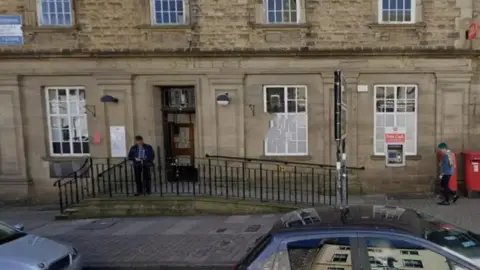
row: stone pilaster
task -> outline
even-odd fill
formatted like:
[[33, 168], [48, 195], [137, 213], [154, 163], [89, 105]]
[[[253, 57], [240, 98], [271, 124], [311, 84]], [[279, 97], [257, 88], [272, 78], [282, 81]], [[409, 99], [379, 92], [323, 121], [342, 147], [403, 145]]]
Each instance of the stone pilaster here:
[[[98, 89], [97, 93], [88, 93], [87, 96], [88, 101], [95, 106], [97, 116], [89, 121], [96, 132], [102, 132], [105, 143], [98, 145], [92, 145], [92, 155], [95, 156], [94, 153], [100, 156], [110, 156], [110, 126], [124, 126], [126, 131], [126, 142], [127, 146], [132, 143], [135, 135], [134, 126], [134, 113], [133, 106], [132, 83], [132, 74], [96, 74], [95, 76], [97, 83]], [[118, 103], [101, 103], [100, 98], [104, 95], [109, 95], [118, 99]]]
[[[244, 104], [244, 77], [241, 73], [240, 75], [221, 75], [208, 77], [210, 93], [208, 103], [212, 104], [211, 108], [216, 121], [212, 121], [214, 126], [209, 132], [214, 133], [209, 136], [215, 137], [215, 144], [213, 148], [218, 155], [233, 156], [245, 156], [245, 133], [244, 129], [245, 125], [245, 107], [249, 105]], [[228, 94], [231, 103], [225, 106], [220, 106], [216, 104], [216, 97], [223, 94]], [[208, 132], [206, 129], [204, 132]]]
[[23, 128], [19, 81], [17, 76], [7, 76], [3, 77], [0, 77], [0, 182], [6, 181], [23, 182], [27, 182], [26, 161]]
[[436, 125], [437, 142], [446, 141], [454, 151], [459, 151], [464, 150], [467, 145], [468, 147], [469, 129], [469, 111], [468, 109], [470, 86], [472, 79], [472, 73], [436, 73], [437, 85], [436, 98], [437, 102], [436, 119]]

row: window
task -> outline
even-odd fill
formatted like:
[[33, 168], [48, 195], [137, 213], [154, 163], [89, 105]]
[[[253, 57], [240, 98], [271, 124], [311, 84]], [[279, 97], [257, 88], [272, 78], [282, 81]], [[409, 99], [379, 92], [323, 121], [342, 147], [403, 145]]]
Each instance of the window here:
[[176, 25], [185, 23], [184, 0], [152, 0], [152, 10], [153, 24], [166, 25]]
[[300, 0], [265, 0], [266, 10], [267, 23], [272, 24], [285, 24], [298, 23], [300, 19], [299, 9], [299, 4]]
[[[351, 246], [350, 239], [346, 237], [332, 238], [321, 238], [309, 237], [308, 239], [295, 241], [287, 243], [288, 256], [291, 270], [310, 269], [327, 269], [334, 270], [351, 269], [353, 264], [350, 254], [352, 254], [350, 250]], [[340, 250], [341, 246], [350, 248], [345, 250]]]
[[413, 268], [424, 268], [423, 265], [422, 261], [418, 260], [406, 259], [403, 260], [403, 265], [404, 267]]
[[385, 127], [405, 127], [406, 133], [405, 151], [406, 155], [417, 155], [417, 121], [418, 87], [415, 85], [376, 85], [374, 89], [374, 104], [375, 108], [374, 119], [374, 155], [385, 155], [385, 143], [384, 139], [385, 131]]
[[415, 0], [379, 0], [379, 23], [389, 23], [394, 24], [411, 23], [415, 23]]
[[51, 155], [58, 156], [89, 155], [89, 139], [87, 123], [87, 117], [85, 109], [85, 90], [80, 87], [46, 87], [47, 111]]
[[72, 9], [71, 0], [37, 0], [38, 5], [37, 3], [39, 21], [39, 25], [44, 26], [72, 26]]
[[403, 255], [419, 255], [418, 251], [412, 251], [402, 250], [401, 253]]
[[[373, 269], [391, 269], [422, 268], [430, 270], [439, 269], [450, 269], [449, 266], [452, 262], [442, 255], [418, 245], [404, 241], [382, 238], [365, 238], [367, 246], [367, 248], [381, 249], [383, 253], [373, 253], [367, 250], [372, 270]], [[408, 255], [402, 254], [406, 249], [417, 252], [419, 255]]]
[[334, 254], [331, 260], [333, 262], [346, 262], [348, 258], [348, 254]]
[[307, 102], [307, 90], [306, 86], [264, 86], [264, 102], [265, 112], [276, 115], [274, 119], [269, 122], [270, 126], [265, 141], [265, 155], [270, 156], [301, 156], [308, 155]]
[[164, 94], [163, 97], [164, 102], [164, 106], [168, 108], [195, 108], [195, 89], [192, 87], [175, 87], [173, 88], [169, 87], [161, 88]]

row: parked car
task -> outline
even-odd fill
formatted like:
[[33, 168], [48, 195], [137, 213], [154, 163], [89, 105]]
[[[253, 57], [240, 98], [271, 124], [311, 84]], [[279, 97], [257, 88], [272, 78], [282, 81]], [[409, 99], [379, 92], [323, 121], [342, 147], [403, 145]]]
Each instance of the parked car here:
[[372, 205], [353, 205], [346, 207], [323, 207], [303, 209], [287, 213], [276, 222], [269, 233], [259, 238], [247, 254], [234, 269], [241, 270], [295, 270], [299, 269], [348, 270], [426, 269], [431, 270], [480, 270], [480, 237], [475, 233], [457, 227], [441, 220], [414, 210], [396, 207]]
[[0, 222], [0, 269], [5, 270], [78, 270], [82, 269], [82, 257], [75, 248], [67, 244], [60, 243], [46, 238], [30, 234], [23, 231], [23, 225], [10, 226], [4, 223]]

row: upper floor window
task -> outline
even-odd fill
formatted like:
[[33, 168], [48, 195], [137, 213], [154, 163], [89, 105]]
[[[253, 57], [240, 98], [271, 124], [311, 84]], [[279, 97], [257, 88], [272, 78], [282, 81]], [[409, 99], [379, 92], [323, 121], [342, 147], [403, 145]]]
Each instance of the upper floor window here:
[[308, 155], [308, 133], [307, 124], [308, 120], [307, 111], [307, 86], [272, 86], [264, 86], [264, 102], [265, 112], [275, 114], [274, 119], [270, 121], [268, 131], [265, 140], [265, 155], [270, 156], [301, 156]]
[[284, 24], [299, 23], [300, 19], [300, 13], [299, 15], [300, 6], [300, 0], [265, 0], [267, 23], [272, 24]]
[[416, 85], [376, 85], [374, 89], [374, 122], [374, 155], [385, 155], [385, 127], [405, 127], [406, 131], [406, 136], [405, 149], [406, 155], [417, 155], [417, 120], [418, 90]]
[[415, 23], [415, 0], [379, 0], [379, 23], [401, 24], [406, 23]]
[[77, 87], [48, 87], [46, 90], [48, 126], [50, 146], [50, 152], [52, 156], [76, 156], [89, 154], [89, 139], [87, 123], [87, 117], [85, 109], [85, 89]]
[[185, 11], [184, 13], [185, 6], [184, 0], [152, 0], [152, 10], [153, 24], [168, 25], [185, 24]]
[[68, 26], [72, 25], [72, 9], [71, 0], [37, 0], [37, 4], [39, 21], [39, 25], [44, 26]]

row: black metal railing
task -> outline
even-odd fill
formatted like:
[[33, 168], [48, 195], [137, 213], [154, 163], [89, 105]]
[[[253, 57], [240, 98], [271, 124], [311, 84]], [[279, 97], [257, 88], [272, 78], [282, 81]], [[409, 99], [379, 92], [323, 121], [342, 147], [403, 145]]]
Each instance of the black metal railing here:
[[[215, 159], [230, 160], [234, 160], [246, 162], [272, 163], [287, 165], [294, 166], [308, 167], [312, 167], [336, 169], [336, 165], [333, 165], [314, 163], [294, 162], [282, 160], [273, 159], [263, 159], [243, 157], [222, 156], [220, 155], [212, 155], [206, 154], [205, 157], [208, 158]], [[351, 167], [347, 166], [348, 171], [349, 170], [358, 171], [365, 170], [365, 167]]]
[[[152, 164], [146, 164], [133, 163], [126, 159], [100, 158], [90, 158], [80, 169], [54, 183], [59, 188], [59, 200], [61, 212], [72, 205], [77, 204], [87, 197], [107, 197], [140, 195], [163, 196], [213, 196], [236, 199], [280, 202], [285, 203], [317, 205], [318, 204], [334, 204], [336, 200], [336, 167], [331, 165], [282, 161], [278, 160], [205, 155], [207, 157], [183, 160], [179, 159], [159, 158]], [[365, 168], [348, 167], [352, 179], [359, 176], [355, 172]], [[142, 183], [141, 187], [136, 184]]]
[[58, 188], [58, 193], [60, 209], [63, 214], [64, 209], [83, 200], [89, 192], [88, 188], [88, 184], [84, 186], [85, 182], [81, 180], [88, 177], [92, 167], [92, 158], [87, 158], [83, 164], [76, 170], [62, 177], [54, 182], [54, 186]]

